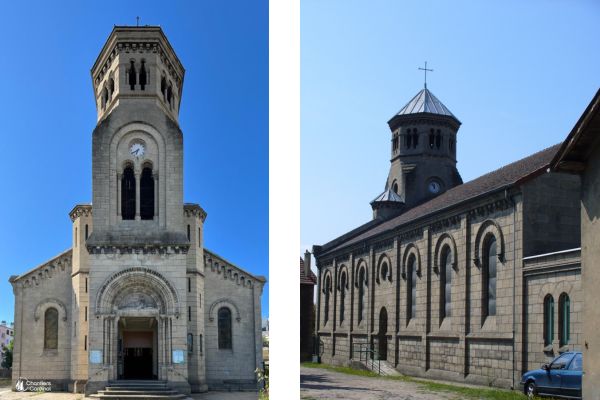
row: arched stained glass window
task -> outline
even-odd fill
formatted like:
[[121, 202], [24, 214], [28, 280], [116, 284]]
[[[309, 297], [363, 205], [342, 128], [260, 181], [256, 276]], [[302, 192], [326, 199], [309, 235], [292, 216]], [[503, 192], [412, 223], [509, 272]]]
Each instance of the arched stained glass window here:
[[559, 338], [561, 347], [566, 345], [569, 343], [570, 321], [570, 298], [566, 293], [562, 293], [559, 298]]
[[46, 310], [44, 316], [44, 349], [57, 349], [58, 345], [58, 312], [55, 308], [51, 307]]
[[497, 244], [494, 236], [491, 236], [485, 241], [483, 267], [483, 280], [482, 284], [483, 294], [482, 298], [483, 302], [482, 306], [483, 310], [483, 315], [484, 317], [496, 315], [496, 289], [497, 267]]
[[552, 344], [554, 337], [554, 300], [552, 295], [548, 294], [544, 299], [544, 328], [543, 326], [544, 344], [547, 346]]
[[218, 343], [219, 349], [232, 349], [232, 328], [231, 313], [230, 309], [226, 307], [221, 307], [218, 312]]

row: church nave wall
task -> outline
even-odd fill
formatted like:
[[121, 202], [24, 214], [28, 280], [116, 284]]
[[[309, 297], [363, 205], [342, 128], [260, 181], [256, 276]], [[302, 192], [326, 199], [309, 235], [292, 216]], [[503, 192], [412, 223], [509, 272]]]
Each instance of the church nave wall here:
[[15, 313], [17, 317], [15, 323], [15, 347], [13, 357], [13, 385], [19, 377], [30, 379], [42, 379], [51, 381], [53, 388], [57, 390], [66, 389], [69, 382], [71, 369], [70, 358], [72, 339], [71, 325], [72, 321], [71, 304], [72, 288], [70, 275], [71, 271], [71, 250], [56, 257], [43, 265], [21, 276], [18, 282], [12, 283], [15, 290]]
[[[264, 281], [245, 272], [205, 249], [204, 312], [204, 317], [206, 378], [209, 389], [226, 388], [230, 385], [252, 388], [256, 386], [254, 369], [263, 368], [262, 361], [262, 346], [260, 297]], [[222, 341], [220, 326], [225, 329], [230, 324], [231, 330], [224, 329], [225, 333], [230, 339]], [[221, 310], [229, 310], [224, 315], [229, 317], [224, 319], [226, 325], [221, 325]]]

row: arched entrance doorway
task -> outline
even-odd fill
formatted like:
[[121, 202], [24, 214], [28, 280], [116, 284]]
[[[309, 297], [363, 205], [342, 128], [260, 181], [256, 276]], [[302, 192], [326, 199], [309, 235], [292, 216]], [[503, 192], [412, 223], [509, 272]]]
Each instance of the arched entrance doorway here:
[[[179, 317], [179, 301], [173, 286], [159, 273], [144, 267], [133, 267], [118, 272], [107, 279], [97, 294], [95, 308], [96, 318], [103, 326], [96, 341], [102, 344], [102, 349], [99, 353], [104, 363], [111, 366], [108, 379], [168, 379], [168, 369], [176, 361], [174, 356], [182, 350], [173, 351], [173, 338], [182, 335], [177, 333], [173, 321]], [[90, 364], [90, 370], [95, 366]]]
[[387, 360], [387, 333], [388, 319], [386, 307], [382, 307], [380, 311], [379, 320], [378, 345], [379, 360]]

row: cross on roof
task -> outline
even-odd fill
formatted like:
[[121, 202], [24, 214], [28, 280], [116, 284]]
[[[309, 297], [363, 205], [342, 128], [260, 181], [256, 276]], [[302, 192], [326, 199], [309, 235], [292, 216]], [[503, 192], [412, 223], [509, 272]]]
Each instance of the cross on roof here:
[[427, 69], [427, 61], [425, 61], [425, 66], [424, 68], [418, 67], [419, 70], [423, 70], [424, 72], [425, 77], [424, 78], [424, 87], [427, 88], [426, 79], [427, 71], [433, 72], [433, 69]]

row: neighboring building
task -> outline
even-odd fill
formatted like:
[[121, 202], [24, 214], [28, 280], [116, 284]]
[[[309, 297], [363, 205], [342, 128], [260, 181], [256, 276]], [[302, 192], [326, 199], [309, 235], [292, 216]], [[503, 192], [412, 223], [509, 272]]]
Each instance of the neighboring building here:
[[596, 303], [598, 296], [595, 291], [600, 287], [600, 270], [597, 263], [600, 258], [600, 247], [597, 242], [600, 236], [600, 91], [599, 90], [559, 150], [552, 163], [553, 169], [578, 174], [582, 177], [581, 204], [581, 249], [583, 308], [581, 315], [582, 326], [583, 376], [583, 399], [600, 399], [600, 338], [598, 334], [600, 330], [600, 309]]
[[370, 350], [405, 374], [506, 387], [517, 387], [522, 372], [539, 366], [564, 350], [582, 348], [581, 326], [580, 225], [579, 201], [580, 178], [571, 174], [546, 172], [559, 146], [553, 146], [463, 184], [456, 167], [457, 135], [461, 122], [425, 87], [388, 122], [391, 133], [391, 165], [383, 192], [372, 201], [373, 220], [323, 245], [313, 247], [319, 272], [317, 331], [322, 344], [323, 362], [346, 365], [362, 351]]
[[317, 279], [311, 269], [311, 255], [307, 250], [304, 260], [300, 257], [300, 357], [301, 361], [310, 360], [313, 353], [314, 317], [314, 287], [317, 283]]
[[206, 213], [199, 205], [183, 203], [183, 136], [178, 120], [185, 71], [160, 27], [131, 27], [115, 26], [91, 71], [98, 116], [92, 139], [93, 205], [76, 205], [71, 212], [73, 243], [71, 248], [28, 272], [10, 278], [15, 296], [16, 330], [13, 371], [13, 385], [19, 377], [51, 381], [53, 390], [65, 389], [93, 393], [105, 387], [109, 381], [134, 378], [166, 381], [170, 387], [183, 393], [218, 388], [232, 389], [257, 387], [254, 370], [262, 365], [261, 296], [265, 279], [245, 271], [205, 248], [203, 228]]
[[2, 361], [4, 355], [5, 349], [10, 343], [13, 339], [14, 333], [14, 323], [11, 322], [9, 326], [6, 321], [1, 321], [0, 326], [0, 361]]

